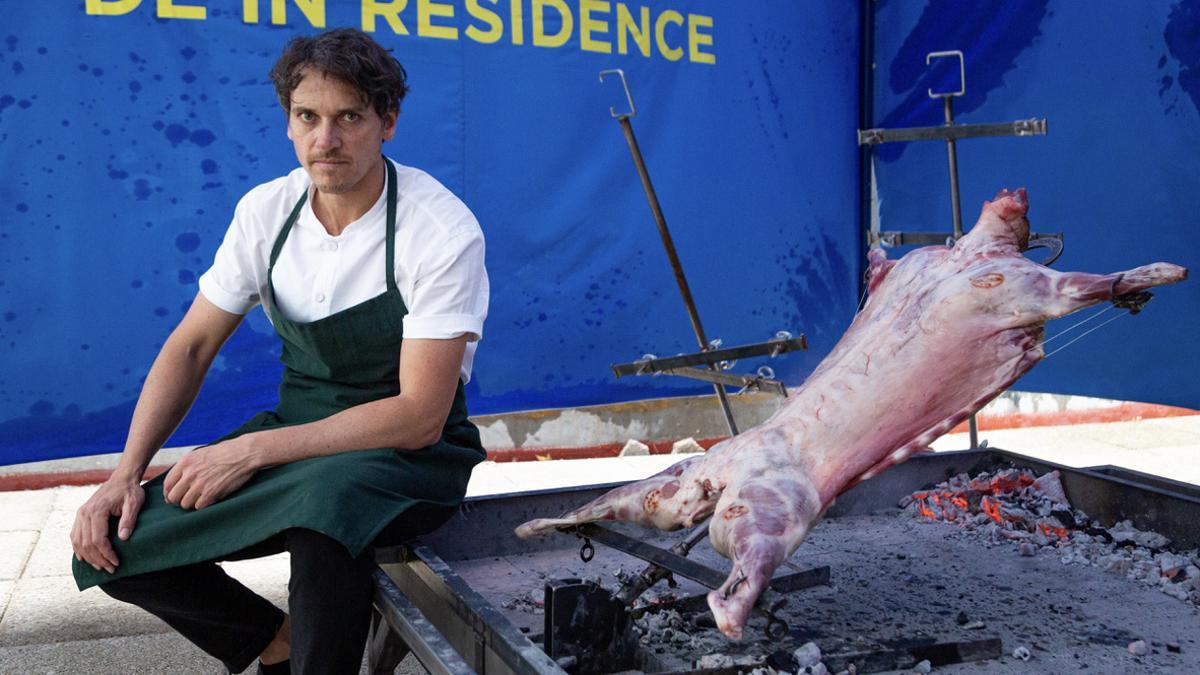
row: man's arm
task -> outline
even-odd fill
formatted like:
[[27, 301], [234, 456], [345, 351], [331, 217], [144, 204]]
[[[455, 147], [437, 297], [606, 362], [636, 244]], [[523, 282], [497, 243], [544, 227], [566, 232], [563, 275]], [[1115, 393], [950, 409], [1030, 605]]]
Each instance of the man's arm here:
[[202, 508], [218, 501], [242, 485], [259, 469], [309, 458], [368, 448], [393, 447], [403, 449], [419, 449], [436, 442], [440, 436], [455, 395], [467, 337], [462, 336], [451, 339], [406, 339], [402, 341], [399, 368], [400, 394], [355, 406], [315, 422], [252, 433], [190, 453], [171, 469], [163, 486], [166, 501], [188, 508]]
[[131, 534], [144, 499], [140, 481], [151, 459], [186, 415], [216, 354], [241, 321], [243, 316], [225, 312], [198, 294], [183, 319], [163, 345], [148, 374], [135, 408], [125, 446], [117, 468], [109, 478], [78, 511], [71, 533], [71, 540], [76, 556], [96, 568], [114, 572], [119, 561], [108, 539], [108, 521], [110, 516], [119, 515], [118, 536], [126, 540]]

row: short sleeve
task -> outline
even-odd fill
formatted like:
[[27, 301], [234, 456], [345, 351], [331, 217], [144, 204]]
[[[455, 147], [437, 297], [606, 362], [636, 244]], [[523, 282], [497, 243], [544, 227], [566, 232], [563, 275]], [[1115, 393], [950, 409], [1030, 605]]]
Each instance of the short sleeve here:
[[446, 339], [467, 335], [471, 342], [480, 340], [489, 300], [489, 288], [485, 265], [485, 243], [477, 224], [472, 222], [470, 227], [461, 227], [440, 245], [431, 247], [426, 251], [418, 268], [413, 289], [407, 301], [408, 313], [404, 319], [404, 338]]
[[235, 208], [235, 215], [215, 256], [213, 265], [198, 279], [200, 291], [208, 301], [224, 311], [235, 314], [244, 315], [260, 302], [262, 285], [266, 275], [266, 261], [261, 259], [262, 244], [252, 234], [250, 209], [246, 197]]

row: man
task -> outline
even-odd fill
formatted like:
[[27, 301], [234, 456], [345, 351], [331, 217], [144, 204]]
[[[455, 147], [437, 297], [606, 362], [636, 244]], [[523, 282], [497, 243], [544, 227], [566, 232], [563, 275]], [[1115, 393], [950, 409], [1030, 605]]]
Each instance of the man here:
[[[76, 581], [153, 612], [236, 673], [259, 658], [260, 672], [357, 673], [369, 620], [373, 546], [395, 543], [440, 526], [460, 504], [472, 467], [485, 457], [476, 428], [468, 421], [463, 392], [486, 313], [488, 290], [482, 234], [473, 215], [457, 198], [427, 174], [383, 158], [381, 144], [394, 136], [400, 103], [407, 90], [405, 71], [391, 55], [360, 30], [340, 29], [291, 41], [271, 72], [301, 168], [250, 191], [240, 202], [211, 269], [201, 277], [195, 302], [164, 345], [147, 376], [118, 468], [79, 511], [71, 533]], [[277, 410], [259, 414], [227, 437], [189, 453], [163, 476], [139, 486], [142, 473], [187, 412], [217, 351], [252, 307], [260, 302], [281, 338], [284, 369]], [[289, 616], [223, 573], [215, 561], [273, 554], [290, 551]]]

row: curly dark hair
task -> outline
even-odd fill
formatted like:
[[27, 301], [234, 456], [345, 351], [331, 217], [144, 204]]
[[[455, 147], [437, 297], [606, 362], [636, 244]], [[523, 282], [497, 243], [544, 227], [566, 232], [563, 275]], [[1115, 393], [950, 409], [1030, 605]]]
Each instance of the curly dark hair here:
[[342, 80], [358, 89], [365, 102], [369, 103], [381, 117], [390, 112], [399, 112], [401, 102], [408, 91], [406, 71], [400, 63], [385, 49], [364, 32], [353, 28], [339, 28], [313, 36], [297, 37], [288, 42], [282, 54], [269, 73], [283, 110], [290, 112], [291, 94], [300, 83], [306, 69], [312, 69]]

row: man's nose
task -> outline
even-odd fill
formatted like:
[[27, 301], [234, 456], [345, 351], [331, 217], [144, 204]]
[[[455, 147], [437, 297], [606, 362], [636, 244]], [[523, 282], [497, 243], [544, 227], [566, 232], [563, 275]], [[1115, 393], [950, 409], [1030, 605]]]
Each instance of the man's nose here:
[[327, 122], [318, 126], [315, 132], [316, 136], [315, 144], [318, 149], [335, 149], [340, 147], [340, 131], [335, 123]]

